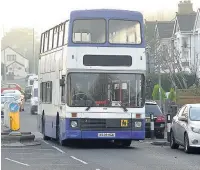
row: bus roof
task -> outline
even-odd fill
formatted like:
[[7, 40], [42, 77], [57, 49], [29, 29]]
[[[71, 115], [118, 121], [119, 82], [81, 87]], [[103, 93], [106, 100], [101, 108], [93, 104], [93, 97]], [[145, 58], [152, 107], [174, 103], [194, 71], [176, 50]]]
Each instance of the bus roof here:
[[91, 9], [89, 10], [75, 10], [70, 13], [70, 19], [78, 18], [89, 17], [96, 18], [94, 17], [100, 18], [98, 17], [109, 18], [113, 18], [132, 19], [136, 18], [141, 19], [143, 19], [143, 16], [141, 12], [137, 11], [122, 10], [112, 9]]

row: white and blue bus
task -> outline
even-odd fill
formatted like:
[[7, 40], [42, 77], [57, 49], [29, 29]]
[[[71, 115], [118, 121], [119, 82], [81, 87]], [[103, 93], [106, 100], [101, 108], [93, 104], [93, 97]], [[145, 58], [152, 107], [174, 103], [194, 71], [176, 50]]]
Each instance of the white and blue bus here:
[[41, 38], [41, 47], [39, 63], [39, 97], [40, 99], [38, 112], [38, 126], [45, 139], [56, 138], [61, 145], [68, 141], [84, 139], [111, 140], [126, 146], [130, 145], [132, 140], [143, 140], [145, 137], [145, 83], [146, 63], [145, 52], [144, 31], [143, 16], [140, 12], [121, 10], [97, 10], [82, 10], [72, 11], [68, 20], [42, 33]]

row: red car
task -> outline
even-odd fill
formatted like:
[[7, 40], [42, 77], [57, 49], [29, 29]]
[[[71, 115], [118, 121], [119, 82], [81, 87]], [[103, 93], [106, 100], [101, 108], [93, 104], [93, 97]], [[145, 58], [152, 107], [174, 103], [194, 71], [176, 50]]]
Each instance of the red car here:
[[18, 84], [14, 83], [8, 83], [6, 84], [2, 84], [1, 87], [1, 93], [5, 90], [17, 90], [21, 91], [22, 90], [20, 86]]

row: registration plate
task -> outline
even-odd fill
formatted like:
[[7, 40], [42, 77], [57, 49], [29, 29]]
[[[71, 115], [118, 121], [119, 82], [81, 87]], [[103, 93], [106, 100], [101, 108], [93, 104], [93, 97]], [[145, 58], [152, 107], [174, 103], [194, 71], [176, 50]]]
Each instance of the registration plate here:
[[115, 133], [98, 133], [98, 137], [115, 137]]
[[150, 118], [146, 118], [146, 122], [149, 123], [150, 122]]

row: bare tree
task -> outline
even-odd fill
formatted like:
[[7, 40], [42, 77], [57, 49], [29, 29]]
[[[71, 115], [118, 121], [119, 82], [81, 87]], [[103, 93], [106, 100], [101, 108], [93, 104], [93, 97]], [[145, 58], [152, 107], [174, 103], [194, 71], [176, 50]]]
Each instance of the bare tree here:
[[[181, 54], [182, 53], [175, 48], [174, 47], [173, 42], [171, 42], [171, 40], [162, 41], [158, 39], [155, 44], [155, 61], [156, 69], [161, 68], [162, 72], [167, 73], [169, 74], [169, 78], [170, 78], [173, 85], [173, 86], [177, 87], [175, 79], [178, 81], [179, 86], [183, 89], [187, 89], [187, 82], [185, 77], [184, 74], [180, 74], [180, 77], [178, 77], [176, 73], [179, 73], [184, 72], [184, 68], [183, 63], [182, 63], [180, 58]], [[189, 72], [193, 73], [195, 72], [191, 70], [198, 67], [196, 67], [192, 66], [190, 69], [191, 71]]]

